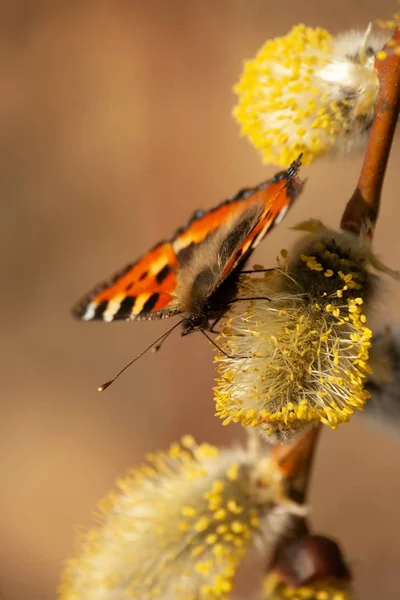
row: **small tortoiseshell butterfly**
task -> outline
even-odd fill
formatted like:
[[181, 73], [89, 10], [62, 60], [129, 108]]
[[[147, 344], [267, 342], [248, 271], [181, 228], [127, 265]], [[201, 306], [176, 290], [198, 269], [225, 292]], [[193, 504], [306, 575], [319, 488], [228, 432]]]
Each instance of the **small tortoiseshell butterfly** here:
[[280, 172], [271, 179], [253, 188], [243, 189], [233, 197], [206, 211], [196, 211], [185, 227], [178, 229], [170, 240], [160, 242], [135, 262], [130, 264], [111, 278], [97, 286], [73, 309], [74, 315], [84, 320], [102, 320], [108, 322], [116, 320], [135, 320], [167, 318], [179, 314], [183, 315], [183, 335], [198, 330], [210, 330], [226, 311], [236, 294], [240, 273], [250, 255], [271, 228], [282, 220], [291, 205], [302, 190], [303, 184], [297, 176], [301, 163], [300, 157], [285, 171]]

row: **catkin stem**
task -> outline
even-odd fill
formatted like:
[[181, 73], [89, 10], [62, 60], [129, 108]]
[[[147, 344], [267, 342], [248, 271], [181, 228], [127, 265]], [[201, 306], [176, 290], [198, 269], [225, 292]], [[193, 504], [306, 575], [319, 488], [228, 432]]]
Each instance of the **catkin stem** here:
[[[318, 441], [322, 426], [320, 424], [313, 427], [300, 438], [289, 444], [278, 444], [274, 445], [271, 451], [271, 455], [279, 465], [279, 467], [284, 476], [287, 483], [287, 493], [290, 498], [300, 504], [305, 504], [307, 500], [314, 459]], [[293, 539], [308, 535], [311, 530], [307, 517], [293, 516], [289, 539]], [[277, 552], [281, 542], [285, 543], [283, 538], [276, 544], [275, 548]], [[274, 561], [274, 557], [267, 569], [271, 570]]]
[[306, 502], [309, 486], [315, 452], [321, 428], [321, 424], [316, 427], [313, 427], [299, 439], [289, 444], [278, 444], [273, 447], [272, 451], [272, 455], [278, 464], [288, 483], [290, 497], [297, 502], [302, 503]]
[[341, 228], [359, 234], [366, 222], [370, 223], [372, 235], [378, 217], [383, 183], [392, 143], [400, 109], [400, 57], [394, 50], [399, 48], [400, 36], [400, 28], [396, 27], [393, 37], [383, 49], [387, 56], [376, 60], [375, 64], [380, 84], [380, 89], [366, 152], [358, 184], [353, 195], [348, 203], [342, 217]]

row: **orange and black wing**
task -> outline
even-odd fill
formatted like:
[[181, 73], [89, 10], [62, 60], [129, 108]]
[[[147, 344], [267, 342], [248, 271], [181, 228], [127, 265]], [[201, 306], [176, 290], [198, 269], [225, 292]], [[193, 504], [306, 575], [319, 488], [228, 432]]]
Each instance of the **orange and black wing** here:
[[163, 318], [181, 312], [179, 304], [175, 295], [177, 284], [177, 272], [179, 268], [177, 257], [170, 242], [166, 241], [158, 244], [134, 263], [130, 264], [107, 280], [98, 285], [73, 308], [74, 315], [84, 320], [101, 320], [108, 321], [118, 320]]
[[255, 218], [247, 218], [248, 225], [246, 231], [246, 220], [242, 224], [243, 235], [236, 237], [231, 233], [231, 243], [225, 239], [220, 251], [221, 275], [215, 286], [218, 287], [238, 265], [243, 263], [271, 229], [282, 221], [292, 204], [302, 191], [304, 183], [298, 177], [298, 172], [301, 166], [300, 156], [286, 171], [279, 172], [270, 180], [249, 191], [252, 204], [258, 206], [258, 211]]
[[297, 178], [300, 161], [293, 162], [288, 170], [277, 174], [274, 178], [254, 188], [245, 189], [209, 211], [196, 211], [184, 228], [180, 228], [170, 240], [161, 242], [136, 261], [93, 289], [73, 310], [74, 315], [84, 320], [99, 319], [103, 321], [166, 318], [179, 313], [190, 311], [192, 303], [190, 298], [196, 278], [202, 270], [216, 261], [220, 266], [216, 271], [208, 293], [212, 292], [238, 264], [243, 256], [248, 254], [257, 245], [272, 226], [280, 221], [300, 191], [301, 185]]

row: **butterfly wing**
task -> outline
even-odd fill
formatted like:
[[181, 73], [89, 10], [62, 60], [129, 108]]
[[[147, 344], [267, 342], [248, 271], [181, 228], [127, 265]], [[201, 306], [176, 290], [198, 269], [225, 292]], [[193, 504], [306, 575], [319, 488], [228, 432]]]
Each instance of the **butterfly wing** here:
[[298, 179], [298, 172], [301, 166], [300, 156], [286, 171], [279, 172], [270, 180], [260, 185], [252, 190], [252, 201], [259, 209], [252, 219], [250, 215], [247, 216], [247, 229], [245, 220], [241, 235], [236, 238], [232, 235], [227, 238], [219, 251], [221, 266], [221, 273], [220, 278], [216, 283], [217, 288], [222, 282], [239, 264], [244, 262], [272, 228], [283, 220], [292, 204], [300, 194], [305, 184]]
[[174, 295], [176, 289], [178, 261], [170, 242], [165, 241], [159, 243], [135, 262], [130, 264], [107, 280], [98, 285], [73, 308], [73, 313], [76, 317], [86, 320], [102, 320], [107, 321], [138, 318], [161, 318], [164, 314], [168, 317], [181, 311]]
[[[240, 270], [253, 251], [272, 228], [281, 222], [291, 205], [301, 192], [304, 185], [297, 176], [301, 163], [299, 159], [292, 163], [288, 170], [280, 172], [271, 179], [254, 188], [245, 189], [225, 203], [232, 207], [224, 219], [220, 218], [221, 205], [209, 213], [216, 213], [214, 217], [219, 217], [220, 226], [203, 241], [202, 245], [189, 260], [181, 264], [178, 280], [178, 290], [188, 313], [198, 313], [204, 310], [205, 304], [231, 274]], [[221, 302], [227, 291], [235, 293], [235, 289], [229, 290], [224, 286], [223, 293], [212, 299], [212, 304]], [[212, 312], [218, 312], [221, 307], [213, 306]]]
[[230, 273], [256, 246], [272, 226], [281, 220], [291, 204], [300, 192], [301, 186], [296, 176], [301, 164], [299, 160], [292, 163], [288, 170], [277, 174], [274, 178], [254, 188], [245, 189], [209, 211], [196, 211], [184, 228], [180, 228], [170, 240], [161, 242], [140, 258], [106, 281], [97, 286], [77, 304], [73, 311], [74, 315], [84, 320], [100, 319], [105, 321], [166, 318], [179, 313], [195, 311]]

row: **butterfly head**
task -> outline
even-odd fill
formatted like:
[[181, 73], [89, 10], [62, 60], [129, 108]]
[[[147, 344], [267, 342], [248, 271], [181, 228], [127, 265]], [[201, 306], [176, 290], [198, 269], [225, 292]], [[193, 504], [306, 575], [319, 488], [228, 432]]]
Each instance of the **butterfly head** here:
[[203, 311], [198, 313], [190, 314], [183, 319], [183, 328], [180, 336], [185, 336], [193, 332], [198, 331], [203, 331], [209, 329], [209, 317]]

